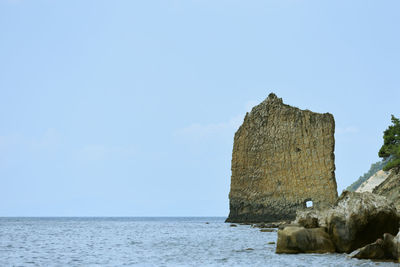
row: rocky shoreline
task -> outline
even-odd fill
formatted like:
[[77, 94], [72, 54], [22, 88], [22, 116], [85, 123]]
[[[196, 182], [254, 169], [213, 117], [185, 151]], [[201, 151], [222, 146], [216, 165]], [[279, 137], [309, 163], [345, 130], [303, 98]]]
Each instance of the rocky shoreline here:
[[[371, 259], [371, 260], [400, 262], [400, 214], [393, 203], [384, 197], [368, 192], [363, 193], [344, 191], [332, 207], [321, 209], [309, 208], [298, 211], [294, 221], [282, 221], [266, 223], [243, 222], [239, 225], [249, 225], [253, 228], [259, 228], [261, 232], [277, 232], [276, 253], [281, 254], [316, 253], [347, 253], [350, 257], [358, 259]], [[232, 222], [231, 227], [237, 227]]]
[[277, 242], [276, 253], [351, 253], [352, 257], [360, 259], [388, 260], [399, 261], [400, 253], [400, 236], [399, 232], [400, 222], [400, 216], [396, 208], [392, 202], [381, 196], [368, 192], [360, 193], [344, 191], [333, 207], [321, 210], [311, 209], [298, 212], [296, 219], [293, 223], [283, 226], [278, 232], [278, 238]]

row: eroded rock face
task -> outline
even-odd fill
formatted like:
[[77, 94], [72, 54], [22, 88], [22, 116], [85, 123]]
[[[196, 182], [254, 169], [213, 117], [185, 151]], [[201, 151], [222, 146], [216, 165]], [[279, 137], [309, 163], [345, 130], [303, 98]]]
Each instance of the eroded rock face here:
[[334, 131], [335, 125], [333, 116], [328, 113], [322, 114], [300, 109], [283, 104], [282, 99], [278, 98], [274, 94], [270, 94], [267, 99], [253, 109], [246, 116], [242, 125], [235, 134], [231, 169], [230, 212], [227, 222], [267, 222], [294, 219], [298, 208], [305, 208], [306, 201], [311, 200], [316, 207], [328, 206], [334, 203], [337, 198], [337, 192], [334, 171]]
[[391, 170], [389, 176], [380, 184], [376, 187], [374, 188], [373, 193], [375, 193], [384, 196], [390, 200], [394, 203], [398, 211], [400, 212], [400, 167], [396, 167]]
[[349, 253], [374, 241], [383, 236], [384, 233], [397, 234], [399, 227], [399, 219], [395, 206], [384, 197], [369, 192], [359, 193], [345, 191], [339, 198], [336, 206], [328, 214], [326, 221], [328, 231], [335, 245], [338, 252], [344, 252]]

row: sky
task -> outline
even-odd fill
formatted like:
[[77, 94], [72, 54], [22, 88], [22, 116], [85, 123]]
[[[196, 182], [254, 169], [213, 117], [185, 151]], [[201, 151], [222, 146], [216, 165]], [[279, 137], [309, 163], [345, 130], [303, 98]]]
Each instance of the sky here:
[[322, 113], [328, 112], [334, 114], [336, 125], [335, 139], [336, 177], [339, 193], [369, 169], [371, 164], [379, 160], [377, 153], [382, 143], [383, 132], [390, 123], [390, 114], [400, 116], [400, 34], [399, 1], [302, 1], [298, 0], [256, 1], [197, 0], [193, 1], [104, 1], [0, 0], [0, 216], [227, 216], [229, 212], [230, 165], [234, 133], [243, 121], [245, 113], [273, 92], [287, 104]]

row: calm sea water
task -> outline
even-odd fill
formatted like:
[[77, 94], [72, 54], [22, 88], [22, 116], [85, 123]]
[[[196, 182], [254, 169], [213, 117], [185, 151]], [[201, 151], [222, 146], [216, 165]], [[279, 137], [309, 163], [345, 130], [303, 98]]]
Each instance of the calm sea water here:
[[224, 223], [224, 218], [204, 218], [0, 218], [0, 266], [399, 266], [394, 263], [376, 263], [369, 261], [350, 259], [344, 254], [314, 254], [280, 255], [275, 254], [275, 245], [267, 242], [276, 242], [277, 233], [261, 232], [257, 229], [246, 226], [231, 227]]

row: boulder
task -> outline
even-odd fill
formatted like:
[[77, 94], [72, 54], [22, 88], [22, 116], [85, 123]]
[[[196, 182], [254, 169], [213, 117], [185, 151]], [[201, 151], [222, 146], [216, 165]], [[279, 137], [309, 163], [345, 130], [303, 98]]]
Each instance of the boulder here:
[[302, 226], [306, 228], [323, 227], [327, 227], [327, 224], [326, 219], [334, 206], [327, 206], [324, 208], [320, 209], [310, 208], [298, 210], [296, 213], [296, 218], [292, 223], [292, 224], [296, 224]]
[[357, 250], [351, 258], [363, 259], [384, 260], [389, 260], [400, 261], [400, 232], [395, 238], [392, 234], [384, 233], [383, 240], [379, 239], [373, 243], [365, 246]]
[[327, 228], [330, 237], [336, 248], [336, 252], [344, 252], [349, 253], [355, 250], [373, 242], [382, 237], [385, 232], [394, 235], [398, 232], [399, 227], [400, 217], [393, 203], [384, 197], [368, 192], [359, 193], [344, 191], [337, 201], [334, 206], [326, 209], [310, 209], [298, 211], [294, 223], [307, 228], [318, 226]]
[[390, 234], [386, 233], [384, 235], [384, 245], [388, 255], [393, 259], [394, 259], [400, 262], [400, 230], [399, 232], [395, 237]]
[[315, 228], [319, 227], [319, 218], [318, 214], [315, 211], [311, 210], [313, 211], [302, 212], [298, 213], [298, 215], [295, 222], [296, 223], [306, 228]]
[[292, 254], [301, 253], [330, 253], [335, 252], [335, 248], [329, 236], [325, 230], [325, 228], [316, 228], [308, 229], [301, 226], [287, 226], [283, 229], [278, 231], [278, 238], [276, 250], [277, 254], [284, 253]]
[[324, 220], [322, 224], [326, 224], [331, 239], [335, 245], [337, 252], [344, 252], [349, 253], [357, 249], [373, 242], [384, 235], [384, 233], [389, 233], [394, 235], [398, 233], [400, 219], [393, 203], [389, 201], [384, 197], [368, 192], [360, 193], [344, 191], [336, 203], [335, 207], [331, 209], [323, 216], [318, 218], [319, 221]]
[[363, 259], [373, 259], [382, 260], [387, 258], [387, 256], [385, 252], [384, 242], [382, 239], [378, 239], [378, 240], [359, 249], [355, 254], [356, 255], [351, 256], [352, 258]]

